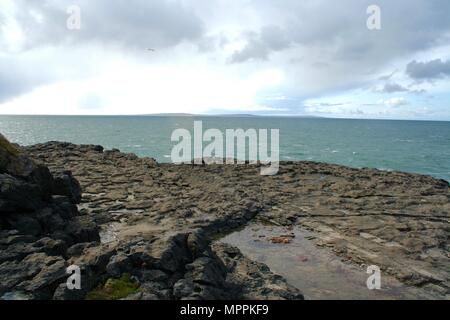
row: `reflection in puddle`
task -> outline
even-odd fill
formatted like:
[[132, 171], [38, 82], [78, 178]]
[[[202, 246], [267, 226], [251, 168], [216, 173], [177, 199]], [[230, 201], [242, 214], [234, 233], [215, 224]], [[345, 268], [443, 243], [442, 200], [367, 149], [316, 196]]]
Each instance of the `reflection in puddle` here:
[[25, 293], [19, 291], [15, 291], [13, 292], [8, 292], [3, 294], [0, 298], [0, 300], [29, 300], [33, 298], [29, 295]]
[[329, 249], [316, 247], [312, 240], [316, 236], [312, 233], [298, 228], [289, 229], [282, 227], [254, 224], [224, 237], [220, 241], [238, 247], [243, 253], [252, 259], [265, 264], [275, 273], [281, 275], [292, 285], [300, 289], [307, 299], [417, 299], [424, 298], [417, 288], [406, 287], [393, 277], [381, 275], [381, 290], [369, 290], [365, 284], [369, 276], [366, 272], [366, 268], [344, 262]]

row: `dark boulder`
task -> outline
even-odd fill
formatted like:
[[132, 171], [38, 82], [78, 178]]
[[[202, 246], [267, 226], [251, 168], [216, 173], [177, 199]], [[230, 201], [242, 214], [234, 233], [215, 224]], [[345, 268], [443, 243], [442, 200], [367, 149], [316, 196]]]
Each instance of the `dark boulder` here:
[[[58, 173], [53, 177], [47, 167], [32, 160], [27, 155], [21, 148], [10, 143], [0, 133], [0, 300], [4, 297], [18, 297], [17, 292], [31, 299], [47, 299], [68, 295], [63, 289], [67, 278], [66, 269], [72, 254], [83, 252], [93, 244], [98, 245], [99, 237], [99, 229], [90, 216], [81, 216], [76, 206], [81, 200], [81, 190], [80, 185], [69, 170]], [[105, 256], [105, 261], [94, 264], [104, 270], [112, 253]], [[99, 270], [94, 267], [93, 272], [92, 284], [96, 283]], [[78, 249], [73, 246], [81, 243], [87, 243]]]
[[41, 194], [44, 198], [48, 198], [52, 194], [53, 179], [51, 174], [47, 167], [41, 164], [36, 163], [11, 144], [0, 134], [0, 173], [5, 174], [5, 173], [35, 185], [39, 188]]
[[28, 212], [37, 210], [43, 207], [45, 203], [45, 199], [42, 195], [41, 190], [38, 185], [27, 182], [7, 174], [0, 174], [0, 216], [5, 213], [12, 212], [23, 211]]
[[28, 235], [37, 236], [42, 234], [42, 230], [41, 226], [39, 222], [36, 218], [25, 213], [18, 213], [14, 214], [6, 216], [6, 225], [10, 227], [8, 228], [18, 230], [22, 234]]
[[81, 187], [79, 183], [73, 176], [71, 171], [62, 171], [64, 172], [56, 173], [54, 175], [53, 190], [53, 194], [55, 195], [68, 196], [72, 202], [72, 203], [76, 204], [80, 203], [82, 194]]

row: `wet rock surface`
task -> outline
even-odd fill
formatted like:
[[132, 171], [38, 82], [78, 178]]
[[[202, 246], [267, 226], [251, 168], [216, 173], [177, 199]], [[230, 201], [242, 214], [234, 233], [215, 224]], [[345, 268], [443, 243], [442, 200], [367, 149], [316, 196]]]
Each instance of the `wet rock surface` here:
[[[416, 287], [403, 284], [398, 280], [382, 271], [380, 277], [380, 289], [369, 290], [367, 286], [369, 265], [363, 264], [359, 265], [351, 261], [342, 259], [326, 247], [319, 247], [313, 243], [318, 234], [297, 226], [276, 226], [254, 222], [239, 230], [230, 233], [219, 241], [239, 248], [242, 253], [249, 258], [267, 265], [273, 272], [284, 277], [289, 284], [301, 289], [306, 299], [323, 300], [387, 300], [433, 299], [438, 297], [432, 292]], [[289, 239], [289, 242], [274, 242], [273, 238]]]
[[[98, 284], [126, 273], [139, 283], [141, 289], [127, 299], [302, 299], [300, 291], [272, 272], [265, 265], [248, 259], [238, 249], [226, 244], [211, 241], [254, 220], [277, 225], [302, 227], [316, 233], [315, 244], [333, 251], [344, 260], [359, 264], [375, 264], [404, 283], [426, 291], [436, 298], [449, 298], [449, 230], [450, 194], [447, 182], [420, 175], [364, 169], [353, 169], [340, 166], [309, 162], [287, 162], [281, 164], [279, 173], [274, 176], [261, 176], [259, 167], [252, 165], [183, 165], [159, 164], [151, 158], [143, 158], [96, 146], [51, 142], [20, 149], [38, 163], [43, 163], [58, 180], [57, 191], [53, 186], [42, 194], [37, 191], [30, 208], [20, 208], [7, 196], [3, 208], [14, 207], [14, 214], [0, 213], [2, 224], [0, 251], [0, 265], [13, 270], [28, 256], [42, 252], [59, 252], [51, 265], [80, 265], [85, 285], [81, 291], [67, 290], [55, 269], [34, 272], [30, 277], [36, 277], [35, 284], [2, 281], [1, 294], [16, 292], [34, 293], [32, 289], [43, 292], [35, 298], [51, 296], [56, 299], [79, 299]], [[61, 244], [44, 244], [38, 252], [32, 245], [43, 235]], [[18, 222], [13, 221], [25, 209], [28, 214]], [[82, 190], [81, 202], [74, 208], [80, 193], [75, 178]], [[280, 239], [288, 243], [290, 238], [280, 234]], [[44, 291], [41, 283], [49, 283]], [[96, 228], [100, 228], [99, 237]]]

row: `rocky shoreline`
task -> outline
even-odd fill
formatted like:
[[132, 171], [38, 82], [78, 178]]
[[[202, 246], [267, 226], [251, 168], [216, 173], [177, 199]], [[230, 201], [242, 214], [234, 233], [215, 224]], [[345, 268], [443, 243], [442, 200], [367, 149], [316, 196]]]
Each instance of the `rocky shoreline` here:
[[[263, 264], [250, 260], [236, 248], [214, 240], [255, 220], [282, 226], [297, 226], [316, 232], [315, 243], [335, 252], [340, 258], [357, 264], [378, 265], [384, 273], [394, 276], [403, 283], [420, 288], [431, 298], [448, 299], [450, 294], [450, 224], [450, 193], [448, 182], [426, 176], [369, 169], [354, 169], [341, 166], [310, 162], [282, 162], [277, 176], [260, 176], [258, 167], [251, 165], [183, 165], [161, 164], [150, 158], [142, 158], [97, 146], [50, 142], [27, 147], [10, 146], [3, 143], [0, 147], [0, 298], [23, 297], [33, 299], [83, 299], [93, 290], [108, 290], [108, 282], [128, 273], [138, 289], [122, 297], [126, 299], [302, 299], [301, 288], [293, 287]], [[65, 268], [73, 263], [82, 269], [82, 290], [67, 290]]]

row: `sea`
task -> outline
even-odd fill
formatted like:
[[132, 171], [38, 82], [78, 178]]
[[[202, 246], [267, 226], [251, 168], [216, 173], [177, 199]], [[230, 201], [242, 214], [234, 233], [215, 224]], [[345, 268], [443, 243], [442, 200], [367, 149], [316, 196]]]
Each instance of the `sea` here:
[[171, 151], [176, 142], [171, 141], [172, 132], [179, 127], [193, 132], [194, 121], [202, 121], [203, 129], [216, 128], [223, 132], [227, 129], [279, 129], [280, 160], [305, 160], [339, 164], [357, 168], [368, 167], [383, 170], [392, 170], [425, 174], [450, 181], [450, 122], [439, 121], [368, 120], [288, 117], [245, 116], [44, 116], [0, 115], [0, 132], [11, 141], [23, 145], [28, 145], [50, 141], [63, 141], [81, 144], [90, 144], [101, 145], [108, 149], [115, 148], [142, 156], [154, 157], [158, 162], [171, 162]]

